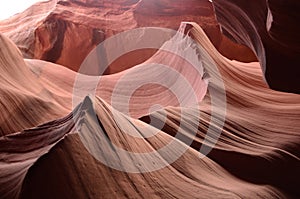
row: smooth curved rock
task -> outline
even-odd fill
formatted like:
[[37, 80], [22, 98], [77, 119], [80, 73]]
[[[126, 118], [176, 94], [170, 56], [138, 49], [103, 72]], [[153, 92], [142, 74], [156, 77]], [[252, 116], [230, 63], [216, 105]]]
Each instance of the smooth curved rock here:
[[[0, 21], [0, 32], [12, 39], [21, 50], [25, 58], [29, 58], [40, 59], [63, 65], [77, 72], [84, 59], [92, 49], [105, 39], [123, 31], [141, 27], [161, 27], [176, 30], [182, 21], [194, 21], [201, 25], [215, 46], [228, 58], [243, 61], [255, 61], [256, 57], [247, 47], [233, 43], [222, 36], [218, 24], [217, 24], [211, 3], [205, 0], [172, 1], [170, 0], [144, 0], [140, 1], [132, 0], [107, 0], [103, 1], [63, 0], [49, 0], [49, 1], [37, 3], [22, 13], [16, 15], [6, 20]], [[155, 51], [151, 50], [147, 52], [138, 52], [140, 59], [133, 62], [126, 60], [127, 64], [120, 66], [112, 65], [106, 74], [118, 72], [143, 62], [153, 55]]]
[[[178, 100], [163, 88], [149, 83], [145, 89], [138, 89], [132, 96], [132, 115], [122, 111], [122, 98], [132, 93], [124, 88], [134, 85], [140, 86], [141, 81], [147, 77], [162, 79], [158, 70], [143, 70], [145, 65], [137, 65], [120, 73], [104, 76], [95, 97], [85, 97], [72, 111], [72, 97], [76, 75], [83, 77], [81, 86], [93, 80], [94, 76], [84, 76], [59, 65], [39, 60], [22, 60], [21, 54], [13, 43], [1, 35], [0, 51], [1, 111], [6, 114], [6, 118], [1, 117], [0, 158], [0, 194], [2, 198], [97, 198], [102, 197], [143, 198], [147, 197], [158, 198], [287, 198], [296, 198], [300, 195], [298, 186], [300, 178], [299, 170], [300, 158], [300, 121], [300, 95], [280, 92], [272, 90], [265, 85], [260, 67], [258, 62], [244, 63], [228, 60], [219, 53], [199, 26], [194, 23], [186, 23], [189, 33], [199, 45], [195, 50], [209, 79], [194, 76], [194, 71], [168, 54], [164, 54], [163, 50], [159, 51], [146, 62], [161, 62], [175, 61], [174, 69], [181, 70], [183, 75], [193, 84], [199, 95], [199, 103], [180, 106]], [[159, 162], [167, 162], [180, 148], [187, 151], [162, 169], [142, 173]], [[174, 140], [177, 144], [172, 150], [147, 158], [143, 154], [159, 150]], [[225, 86], [227, 108], [224, 124], [221, 120], [222, 112], [222, 81]], [[125, 78], [123, 89], [113, 89], [119, 78], [129, 73], [137, 78]], [[199, 158], [202, 146], [213, 149], [206, 157]], [[183, 38], [177, 49], [182, 52], [190, 45]], [[191, 97], [184, 86], [176, 86], [187, 99]], [[171, 76], [167, 73], [163, 73], [164, 80], [177, 81], [177, 76]], [[123, 155], [121, 149], [143, 155], [139, 156]], [[115, 91], [117, 95], [117, 107], [111, 101], [110, 97]], [[151, 111], [151, 105], [159, 103], [164, 105], [157, 110]], [[126, 172], [119, 169], [128, 167], [142, 172]], [[218, 129], [222, 129], [215, 145], [211, 146], [218, 133]], [[210, 92], [200, 92], [205, 84]], [[213, 95], [217, 95], [217, 106], [214, 105]], [[106, 165], [108, 164], [119, 165], [118, 169]], [[99, 161], [99, 157], [106, 157], [104, 162]], [[8, 96], [10, 100], [3, 100], [2, 96]], [[21, 112], [10, 112], [16, 108]], [[28, 103], [37, 100], [41, 103]], [[20, 78], [18, 71], [24, 74]], [[25, 130], [30, 124], [32, 128]], [[213, 130], [209, 133], [211, 126]]]
[[238, 43], [244, 44], [251, 48], [256, 54], [261, 65], [265, 79], [269, 86], [273, 89], [287, 92], [300, 93], [300, 83], [299, 79], [300, 73], [299, 67], [300, 59], [300, 51], [299, 46], [300, 42], [298, 34], [300, 30], [299, 25], [299, 18], [298, 13], [300, 6], [299, 0], [260, 0], [253, 2], [233, 0], [214, 0], [213, 3], [217, 17], [218, 22], [220, 23], [224, 34], [231, 38]]

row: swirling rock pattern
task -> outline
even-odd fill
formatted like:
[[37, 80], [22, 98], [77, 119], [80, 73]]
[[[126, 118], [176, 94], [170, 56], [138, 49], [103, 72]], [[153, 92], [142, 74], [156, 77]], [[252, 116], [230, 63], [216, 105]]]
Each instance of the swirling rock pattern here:
[[276, 90], [289, 92], [300, 93], [299, 72], [300, 51], [299, 47], [300, 41], [298, 35], [299, 30], [300, 30], [298, 25], [299, 17], [297, 13], [300, 6], [299, 1], [293, 0], [284, 1], [280, 0], [259, 0], [254, 3], [250, 3], [245, 1], [227, 0], [214, 0], [213, 3], [216, 13], [218, 22], [220, 23], [224, 33], [239, 43], [245, 44], [255, 52], [260, 62], [266, 80], [269, 86]]
[[[78, 73], [65, 66], [43, 60], [23, 59], [24, 49], [35, 49], [46, 60], [57, 62], [63, 56], [58, 52], [66, 50], [68, 34], [81, 28], [83, 35], [75, 33], [75, 37], [85, 39], [96, 40], [88, 43], [89, 49], [107, 36], [93, 32], [93, 28], [82, 26], [81, 20], [86, 20], [91, 24], [99, 11], [94, 6], [102, 6], [109, 9], [102, 13], [118, 21], [117, 15], [132, 17], [130, 10], [135, 6], [141, 12], [153, 17], [157, 16], [157, 12], [142, 9], [146, 6], [161, 9], [156, 11], [167, 15], [170, 20], [175, 16], [166, 14], [175, 9], [181, 15], [186, 12], [184, 6], [170, 7], [161, 5], [156, 1], [122, 1], [120, 5], [111, 1], [74, 1], [48, 1], [32, 7], [24, 13], [2, 22], [13, 40], [17, 42], [18, 46], [5, 36], [0, 34], [0, 192], [1, 198], [162, 198], [299, 198], [300, 169], [300, 95], [272, 90], [264, 81], [265, 72], [261, 70], [265, 59], [268, 68], [268, 49], [258, 33], [248, 37], [249, 41], [245, 42], [244, 28], [239, 34], [240, 40], [254, 49], [260, 62], [244, 63], [230, 60], [222, 55], [216, 46], [196, 22], [181, 23], [179, 31], [155, 51], [146, 53], [149, 58], [144, 61], [134, 61], [118, 70], [112, 68], [108, 75], [99, 76], [97, 69], [91, 75]], [[125, 27], [112, 23], [108, 29], [119, 31], [137, 27], [131, 20], [121, 22]], [[118, 67], [122, 60], [131, 60], [135, 58], [134, 54], [128, 54], [116, 61], [114, 67]], [[77, 9], [74, 19], [68, 11], [59, 10], [65, 5]], [[27, 48], [38, 41], [32, 36], [37, 34], [44, 48]], [[193, 55], [195, 65], [191, 67], [191, 63], [183, 59], [180, 55]], [[193, 16], [201, 7], [186, 5]], [[215, 6], [220, 19], [222, 1], [216, 1]], [[24, 23], [9, 23], [27, 14], [33, 18], [23, 17]], [[85, 63], [92, 66], [98, 64], [99, 60], [92, 59]], [[140, 16], [139, 24], [150, 23], [146, 17]], [[190, 86], [190, 90], [182, 83], [178, 84], [180, 77]], [[271, 15], [266, 27], [272, 31]], [[87, 53], [80, 48], [77, 53], [84, 57]], [[12, 34], [15, 27], [19, 27], [19, 35]], [[145, 80], [151, 80], [148, 84], [141, 85]], [[233, 32], [237, 27], [228, 25]], [[170, 66], [169, 71], [160, 65]], [[251, 26], [249, 36], [256, 26]], [[273, 24], [276, 17], [273, 13]], [[22, 43], [25, 47], [19, 50]], [[219, 20], [224, 24], [227, 20]], [[96, 82], [95, 87], [89, 88]], [[82, 14], [78, 19], [78, 12]], [[93, 92], [79, 92], [88, 90]]]
[[[133, 109], [132, 116], [116, 111], [110, 103], [111, 86], [124, 73], [136, 74], [137, 80], [128, 79], [132, 84], [139, 83], [138, 79], [149, 72], [155, 78], [155, 71], [142, 70], [144, 65], [138, 65], [121, 73], [105, 76], [98, 89], [107, 91], [98, 93], [95, 98], [87, 97], [71, 111], [71, 100], [76, 73], [62, 66], [39, 60], [22, 60], [21, 54], [10, 40], [1, 35], [1, 44], [6, 50], [1, 50], [1, 81], [6, 85], [1, 87], [2, 96], [6, 96], [7, 100], [1, 98], [1, 110], [18, 109], [19, 113], [4, 111], [8, 118], [2, 118], [0, 145], [0, 191], [2, 198], [140, 198], [148, 197], [159, 198], [281, 198], [297, 197], [300, 193], [297, 186], [300, 178], [298, 170], [300, 165], [299, 156], [300, 141], [299, 130], [300, 99], [299, 95], [273, 91], [266, 86], [258, 63], [242, 63], [228, 60], [218, 52], [200, 27], [194, 23], [189, 23], [189, 33], [200, 45], [197, 51], [204, 63], [203, 67], [210, 76], [208, 90], [212, 89], [219, 93], [220, 82], [224, 82], [226, 90], [227, 112], [223, 129], [217, 115], [213, 115], [211, 96], [206, 92], [206, 81], [200, 82], [195, 81], [195, 89], [205, 88], [199, 94], [198, 104], [179, 107], [175, 97], [171, 97], [159, 87], [149, 87], [153, 92], [142, 92], [135, 95], [140, 99], [131, 101], [140, 109]], [[172, 140], [176, 140], [177, 148], [185, 148], [186, 152], [176, 160], [164, 168], [155, 171], [143, 173], [132, 173], [110, 168], [104, 164], [117, 164], [123, 167], [142, 169], [144, 165], [151, 165], [158, 161], [168, 161], [170, 153], [162, 153], [154, 159], [144, 158], [128, 160], [129, 156], [120, 156], [118, 148], [139, 153], [157, 151]], [[199, 150], [207, 137], [214, 140], [214, 134], [207, 135], [207, 129], [211, 124], [215, 130], [222, 127], [222, 133], [212, 151], [205, 158], [199, 158]], [[165, 100], [165, 104], [161, 109], [150, 113], [146, 110], [154, 99]], [[102, 163], [91, 152], [100, 150], [107, 161]], [[150, 59], [165, 61], [163, 51], [159, 51]], [[110, 147], [104, 147], [105, 140], [109, 140], [114, 144], [112, 153]], [[143, 136], [138, 138], [128, 134], [128, 130]], [[164, 125], [160, 128], [152, 120], [163, 121]], [[145, 132], [159, 131], [151, 137], [147, 137]], [[23, 73], [21, 77], [13, 74], [15, 70]], [[93, 76], [84, 76], [83, 81], [90, 80]], [[125, 95], [126, 91], [120, 90], [119, 96]], [[176, 63], [174, 67], [188, 68]], [[220, 114], [221, 108], [217, 106], [215, 111]], [[89, 148], [85, 147], [83, 140], [89, 144]], [[34, 127], [39, 124], [51, 120], [53, 121]], [[113, 159], [114, 154], [121, 159]], [[34, 105], [28, 102], [38, 101]], [[187, 77], [193, 79], [192, 73]], [[121, 124], [116, 118], [121, 118]]]

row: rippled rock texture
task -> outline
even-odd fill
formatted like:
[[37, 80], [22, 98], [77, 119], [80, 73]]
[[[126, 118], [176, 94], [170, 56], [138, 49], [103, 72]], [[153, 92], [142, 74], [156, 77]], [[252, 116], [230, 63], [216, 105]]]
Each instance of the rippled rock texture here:
[[[37, 4], [24, 12], [1, 22], [0, 46], [0, 196], [5, 199], [18, 198], [98, 198], [295, 198], [299, 198], [300, 166], [300, 94], [272, 90], [265, 82], [268, 67], [276, 67], [280, 65], [268, 65], [270, 57], [264, 35], [253, 31], [263, 18], [253, 18], [254, 14], [237, 18], [231, 16], [241, 14], [240, 1], [231, 2], [218, 0], [214, 4], [217, 15], [224, 30], [234, 38], [239, 35], [239, 42], [244, 43], [254, 50], [260, 60], [248, 63], [231, 60], [221, 54], [217, 42], [219, 38], [215, 31], [216, 22], [212, 22], [211, 3], [204, 1], [193, 1], [189, 4], [178, 1], [172, 4], [168, 1], [50, 1]], [[144, 39], [149, 46], [158, 41], [159, 46], [156, 50], [128, 53], [114, 61], [116, 49], [129, 50]], [[178, 30], [170, 33], [158, 28], [143, 28], [125, 35], [122, 39], [111, 39], [117, 32], [144, 26], [163, 26]], [[238, 50], [229, 39], [220, 39], [224, 49]], [[223, 5], [240, 11], [227, 13], [232, 19], [232, 24], [227, 20]], [[103, 74], [102, 61], [113, 62]], [[91, 49], [104, 39], [111, 43]], [[79, 61], [91, 51], [77, 72]], [[289, 45], [286, 37], [273, 37]], [[239, 29], [238, 25], [248, 27], [251, 21], [251, 29]], [[264, 24], [270, 31], [276, 24]], [[105, 55], [106, 59], [99, 59], [99, 52]], [[230, 51], [231, 55], [241, 58], [239, 54]], [[256, 4], [251, 4], [245, 10], [254, 8]], [[179, 22], [182, 20], [192, 20], [196, 22]], [[26, 59], [38, 55], [38, 59]], [[289, 92], [297, 87], [291, 86]], [[274, 23], [277, 15], [273, 14]], [[60, 60], [66, 65], [59, 65]], [[246, 17], [249, 23], [243, 22]], [[291, 43], [291, 48], [297, 47]]]

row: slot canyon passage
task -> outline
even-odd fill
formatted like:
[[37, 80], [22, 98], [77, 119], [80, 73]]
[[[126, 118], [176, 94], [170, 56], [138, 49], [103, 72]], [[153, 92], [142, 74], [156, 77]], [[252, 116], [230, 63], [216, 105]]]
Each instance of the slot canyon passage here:
[[300, 198], [300, 81], [299, 14], [300, 2], [296, 0], [129, 0], [49, 0], [36, 3], [22, 12], [0, 21], [0, 199], [81, 198], [240, 198]]

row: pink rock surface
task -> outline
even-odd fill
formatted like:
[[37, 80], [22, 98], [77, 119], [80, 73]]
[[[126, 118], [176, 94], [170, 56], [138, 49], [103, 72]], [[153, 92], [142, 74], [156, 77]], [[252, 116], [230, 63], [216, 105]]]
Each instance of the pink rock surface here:
[[[208, 38], [209, 30], [203, 24], [213, 25], [208, 2], [196, 1], [186, 4], [179, 1], [173, 4], [168, 1], [74, 1], [50, 1], [37, 4], [23, 13], [1, 22], [0, 28], [6, 35], [0, 34], [0, 192], [2, 198], [148, 198], [299, 198], [300, 169], [300, 95], [276, 91], [269, 88], [265, 81], [260, 54], [256, 52], [260, 62], [244, 63], [228, 59], [219, 52], [221, 48], [227, 51], [241, 49], [222, 35], [220, 46], [216, 45], [214, 30]], [[125, 49], [145, 37], [153, 38], [152, 43], [165, 35], [170, 37], [157, 49], [146, 49], [125, 54], [117, 59], [107, 69], [99, 67], [103, 62], [97, 54], [99, 45], [83, 63], [78, 64], [98, 42], [126, 29], [152, 25], [178, 29], [177, 34], [162, 34], [158, 37], [149, 37], [144, 30], [114, 45]], [[112, 46], [107, 45], [103, 51], [108, 61], [113, 55]], [[33, 56], [39, 55], [38, 59], [25, 59], [22, 54]], [[107, 24], [100, 31], [93, 32], [99, 24]], [[264, 40], [245, 43], [259, 46]], [[197, 21], [179, 23], [183, 18]], [[236, 57], [250, 57], [248, 53]], [[203, 8], [198, 22], [197, 14]], [[54, 63], [42, 60], [48, 58]], [[66, 65], [58, 65], [59, 60]], [[88, 27], [82, 24], [87, 21]], [[223, 13], [217, 10], [219, 16]]]
[[[195, 72], [187, 72], [187, 78], [199, 94], [198, 103], [179, 106], [177, 96], [170, 96], [164, 88], [149, 83], [146, 90], [139, 90], [131, 96], [133, 108], [129, 114], [119, 112], [124, 105], [121, 99], [128, 91], [123, 89], [112, 91], [113, 85], [125, 74], [133, 75], [137, 79], [125, 79], [124, 85], [140, 84], [147, 74], [151, 77], [160, 79], [160, 70], [145, 70], [146, 65], [141, 64], [116, 74], [104, 76], [99, 85], [96, 97], [87, 97], [75, 107], [71, 114], [73, 90], [75, 77], [79, 75], [83, 88], [85, 81], [91, 81], [92, 76], [78, 74], [62, 66], [38, 60], [23, 60], [16, 46], [9, 40], [1, 35], [1, 46], [5, 46], [1, 52], [1, 92], [8, 100], [1, 98], [1, 108], [8, 117], [1, 117], [0, 160], [0, 192], [3, 198], [141, 198], [145, 197], [160, 198], [186, 197], [191, 198], [232, 198], [236, 197], [269, 198], [296, 196], [298, 192], [299, 175], [296, 171], [299, 167], [299, 133], [300, 95], [283, 93], [271, 90], [266, 86], [258, 63], [243, 63], [231, 61], [220, 55], [202, 30], [197, 24], [191, 23], [189, 26], [190, 34], [199, 44], [198, 52], [204, 69], [210, 76], [208, 84], [198, 76], [193, 80]], [[154, 156], [138, 156], [124, 155], [121, 149], [141, 154], [155, 153], [172, 141], [176, 144], [167, 150]], [[198, 152], [210, 147], [218, 128], [221, 128], [221, 133], [212, 150], [206, 157], [200, 158]], [[224, 125], [220, 120], [223, 111], [222, 106], [222, 81], [225, 85], [227, 106]], [[173, 60], [161, 49], [147, 62]], [[175, 70], [192, 70], [174, 57], [175, 61], [173, 66]], [[149, 113], [149, 105], [158, 103], [162, 105], [160, 109]], [[117, 103], [112, 105], [110, 97], [115, 91], [118, 95]], [[192, 96], [183, 93], [188, 89], [179, 87], [179, 92], [188, 98]], [[184, 149], [183, 154], [172, 160], [173, 155]], [[213, 90], [219, 104], [214, 108]], [[27, 130], [23, 129], [52, 120], [52, 121]], [[213, 132], [208, 133], [208, 125], [214, 125]], [[164, 77], [171, 80], [176, 77], [165, 74]], [[167, 162], [161, 169], [156, 167]], [[18, 78], [18, 72], [24, 74]], [[211, 94], [206, 94], [206, 87]], [[19, 112], [9, 112], [15, 109]], [[160, 121], [164, 125], [159, 127]]]

